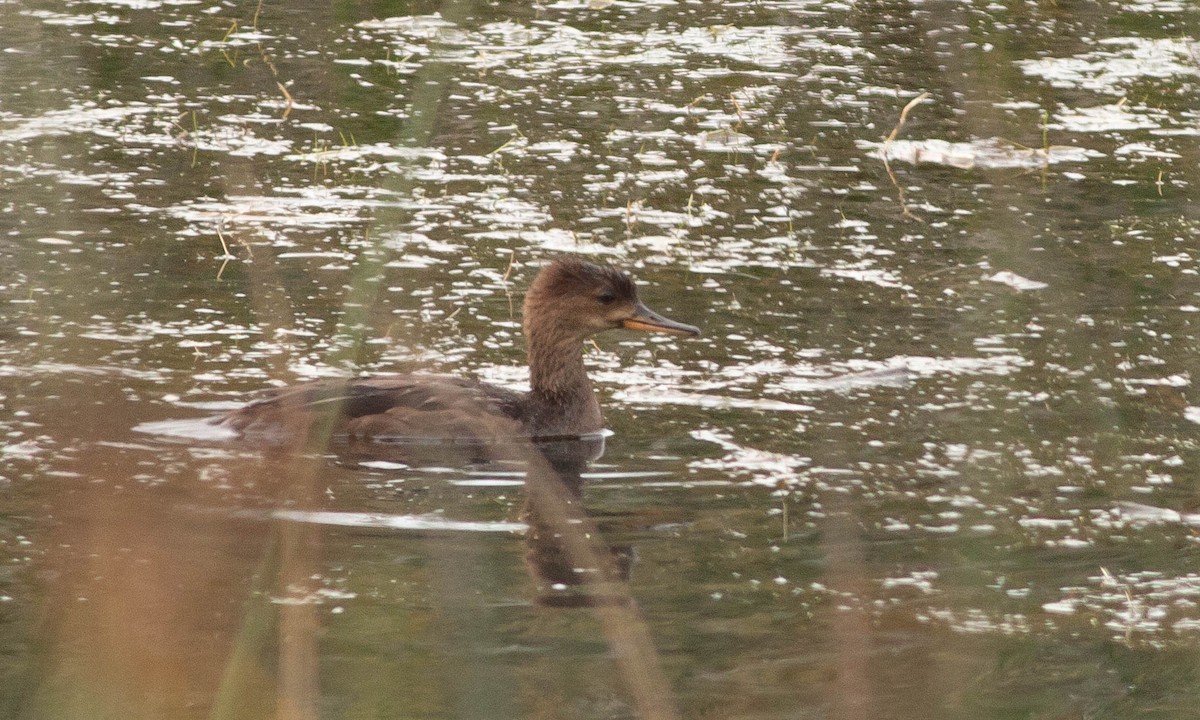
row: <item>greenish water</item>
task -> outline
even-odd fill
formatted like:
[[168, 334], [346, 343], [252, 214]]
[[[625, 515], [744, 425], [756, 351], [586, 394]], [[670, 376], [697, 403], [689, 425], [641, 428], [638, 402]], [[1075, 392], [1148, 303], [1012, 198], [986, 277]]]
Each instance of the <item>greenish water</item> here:
[[690, 718], [978, 718], [1187, 717], [1194, 713], [1200, 633], [1197, 476], [1200, 403], [1193, 386], [1200, 302], [1196, 184], [1200, 59], [1196, 6], [1180, 2], [652, 2], [267, 4], [135, 1], [0, 4], [0, 594], [0, 708], [10, 717], [616, 718], [637, 716], [637, 702], [603, 608], [564, 607], [531, 533], [521, 465], [470, 465], [449, 448], [347, 450], [296, 461], [251, 445], [135, 432], [143, 423], [203, 418], [272, 385], [353, 371], [446, 370], [520, 387], [519, 297], [538, 266], [558, 253], [575, 252], [634, 271], [648, 305], [705, 330], [701, 340], [603, 335], [587, 357], [613, 434], [583, 477], [581, 506], [628, 569], [629, 625], [648, 631], [679, 715]]

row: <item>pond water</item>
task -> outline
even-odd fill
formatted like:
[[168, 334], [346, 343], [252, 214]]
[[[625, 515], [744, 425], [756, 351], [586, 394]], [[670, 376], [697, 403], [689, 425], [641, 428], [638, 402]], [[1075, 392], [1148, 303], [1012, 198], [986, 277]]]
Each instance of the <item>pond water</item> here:
[[[0, 617], [0, 706], [8, 717], [981, 718], [1183, 717], [1195, 713], [1200, 625], [1200, 400], [1192, 388], [1200, 310], [1197, 191], [1200, 124], [1200, 7], [1191, 2], [709, 1], [246, 3], [199, 0], [15, 1], [0, 4]], [[289, 455], [247, 443], [144, 431], [234, 408], [264, 388], [319, 377], [429, 369], [521, 387], [520, 296], [539, 266], [565, 252], [631, 269], [649, 306], [705, 330], [701, 340], [610, 333], [586, 351], [612, 433], [570, 491], [611, 583], [600, 601], [568, 582], [575, 556], [541, 548], [535, 488], [546, 467], [520, 447], [503, 462], [476, 463], [453, 448], [328, 446]]]

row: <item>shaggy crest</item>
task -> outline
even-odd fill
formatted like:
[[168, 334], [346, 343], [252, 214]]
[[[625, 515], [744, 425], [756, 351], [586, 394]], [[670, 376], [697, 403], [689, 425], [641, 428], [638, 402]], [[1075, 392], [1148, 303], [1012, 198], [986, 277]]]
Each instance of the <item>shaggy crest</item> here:
[[612, 268], [597, 265], [577, 258], [565, 256], [554, 260], [538, 275], [528, 293], [532, 296], [550, 295], [559, 297], [588, 294], [605, 290], [611, 290], [619, 300], [629, 300], [637, 297], [636, 286], [628, 274]]

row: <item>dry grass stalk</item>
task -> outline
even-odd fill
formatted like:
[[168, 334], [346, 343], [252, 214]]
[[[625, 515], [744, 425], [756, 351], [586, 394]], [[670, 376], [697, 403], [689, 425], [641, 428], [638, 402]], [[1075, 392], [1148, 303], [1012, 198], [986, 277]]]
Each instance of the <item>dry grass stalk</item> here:
[[917, 105], [929, 97], [930, 93], [925, 91], [908, 102], [902, 110], [898, 122], [887, 137], [884, 142], [880, 152], [887, 173], [898, 193], [902, 214], [906, 218], [921, 220], [918, 216], [912, 213], [907, 204], [905, 190], [899, 183], [888, 159], [888, 153], [891, 145], [907, 121], [908, 114]]

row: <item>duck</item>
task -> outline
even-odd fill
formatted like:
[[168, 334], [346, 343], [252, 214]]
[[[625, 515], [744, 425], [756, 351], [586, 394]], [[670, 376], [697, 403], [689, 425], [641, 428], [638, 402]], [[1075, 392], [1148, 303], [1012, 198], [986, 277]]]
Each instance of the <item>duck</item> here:
[[355, 440], [426, 440], [476, 442], [511, 436], [547, 441], [592, 436], [603, 431], [603, 414], [583, 359], [584, 342], [599, 333], [619, 329], [696, 337], [700, 328], [670, 319], [650, 309], [641, 301], [634, 280], [628, 273], [570, 255], [553, 259], [539, 271], [524, 297], [522, 327], [527, 346], [530, 389], [525, 393], [464, 377], [428, 374], [383, 375], [333, 381], [317, 381], [270, 391], [262, 398], [213, 420], [216, 424], [240, 436], [285, 442], [317, 430]]

